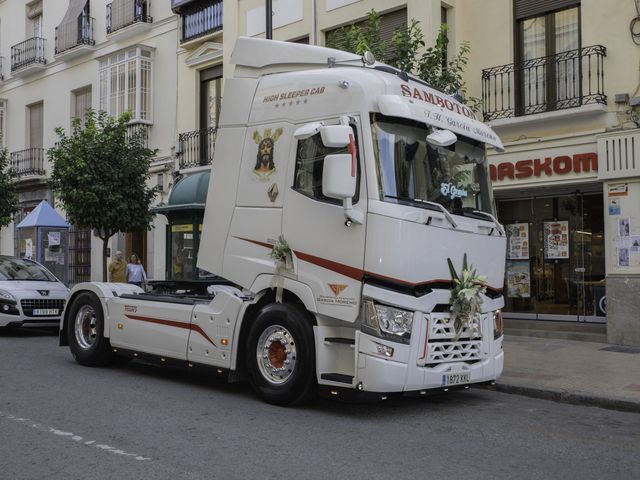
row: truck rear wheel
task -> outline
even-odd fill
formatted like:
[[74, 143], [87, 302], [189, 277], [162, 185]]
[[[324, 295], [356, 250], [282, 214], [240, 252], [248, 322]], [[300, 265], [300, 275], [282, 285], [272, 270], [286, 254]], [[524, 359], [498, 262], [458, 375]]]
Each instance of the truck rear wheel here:
[[251, 327], [249, 333], [245, 360], [251, 384], [265, 401], [279, 405], [289, 405], [303, 402], [311, 397], [316, 382], [314, 337], [312, 327], [304, 312], [295, 306], [288, 304], [270, 304], [261, 309]]
[[70, 350], [75, 360], [82, 365], [91, 366], [104, 366], [113, 360], [114, 355], [108, 340], [104, 335], [104, 315], [100, 301], [93, 293], [83, 292], [74, 299], [70, 309], [67, 325], [67, 331]]

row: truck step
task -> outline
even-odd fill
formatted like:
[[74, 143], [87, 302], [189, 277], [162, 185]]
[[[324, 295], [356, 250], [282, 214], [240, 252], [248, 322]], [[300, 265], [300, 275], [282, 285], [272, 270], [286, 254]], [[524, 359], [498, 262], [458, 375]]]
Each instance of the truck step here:
[[352, 384], [354, 376], [337, 373], [321, 373], [321, 379], [336, 382], [348, 384]]
[[355, 345], [355, 341], [354, 339], [339, 337], [325, 337], [324, 341], [329, 343], [333, 343], [349, 345]]

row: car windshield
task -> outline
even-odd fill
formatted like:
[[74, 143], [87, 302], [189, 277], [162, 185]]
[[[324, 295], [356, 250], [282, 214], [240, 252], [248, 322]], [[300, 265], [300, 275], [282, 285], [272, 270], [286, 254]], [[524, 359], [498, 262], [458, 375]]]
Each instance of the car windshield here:
[[434, 130], [423, 123], [402, 119], [372, 114], [372, 127], [380, 200], [413, 205], [424, 208], [440, 208], [433, 203], [439, 204], [453, 214], [482, 218], [487, 216], [480, 212], [493, 214], [493, 200], [484, 144], [461, 135], [453, 145], [448, 147], [437, 147], [429, 144], [425, 138]]
[[55, 277], [45, 269], [38, 264], [30, 260], [24, 259], [24, 260], [13, 257], [0, 256], [0, 281], [9, 281], [13, 280], [18, 281], [57, 281]]

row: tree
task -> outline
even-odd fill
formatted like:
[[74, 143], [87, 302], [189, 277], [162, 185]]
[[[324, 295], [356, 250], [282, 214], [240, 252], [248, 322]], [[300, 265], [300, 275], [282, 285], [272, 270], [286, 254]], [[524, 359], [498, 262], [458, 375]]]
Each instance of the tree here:
[[0, 192], [3, 192], [0, 196], [0, 228], [6, 226], [11, 222], [13, 215], [18, 212], [18, 197], [15, 185], [17, 178], [17, 174], [10, 164], [6, 148], [0, 149]]
[[[373, 9], [362, 24], [342, 28], [327, 40], [328, 47], [352, 52], [361, 55], [370, 50], [378, 60], [414, 75], [423, 80], [431, 86], [451, 95], [459, 94], [466, 98], [467, 89], [463, 76], [470, 51], [470, 43], [466, 41], [461, 42], [457, 55], [447, 61], [448, 40], [446, 23], [441, 25], [435, 44], [423, 50], [426, 45], [423, 33], [417, 21], [413, 20], [406, 26], [398, 27], [393, 33], [391, 42], [382, 41], [379, 34], [380, 17]], [[479, 110], [481, 106], [481, 98], [469, 97], [465, 102], [474, 110]]]
[[130, 130], [127, 124], [131, 117], [126, 113], [115, 119], [102, 112], [87, 111], [84, 126], [77, 117], [72, 121], [71, 134], [67, 135], [61, 127], [54, 129], [60, 140], [55, 146], [47, 151], [53, 167], [50, 185], [57, 195], [58, 200], [66, 212], [71, 223], [81, 228], [89, 228], [103, 241], [103, 281], [107, 280], [107, 247], [109, 238], [119, 231], [126, 232], [149, 228], [153, 215], [148, 209], [157, 189], [148, 187], [150, 161], [157, 152], [146, 147], [146, 132], [142, 129]]

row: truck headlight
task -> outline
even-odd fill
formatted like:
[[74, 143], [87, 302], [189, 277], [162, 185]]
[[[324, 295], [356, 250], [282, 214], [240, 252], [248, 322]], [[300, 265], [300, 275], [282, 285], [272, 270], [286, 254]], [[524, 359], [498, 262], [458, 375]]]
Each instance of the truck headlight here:
[[413, 319], [413, 312], [408, 311], [377, 303], [370, 299], [365, 299], [363, 303], [363, 309], [362, 330], [373, 335], [393, 341], [408, 344], [410, 341]]
[[8, 300], [8, 301], [17, 303], [17, 301], [16, 297], [7, 291], [5, 290], [0, 290], [0, 299]]
[[496, 310], [493, 315], [494, 331], [494, 340], [500, 338], [504, 333], [504, 322], [501, 310]]

